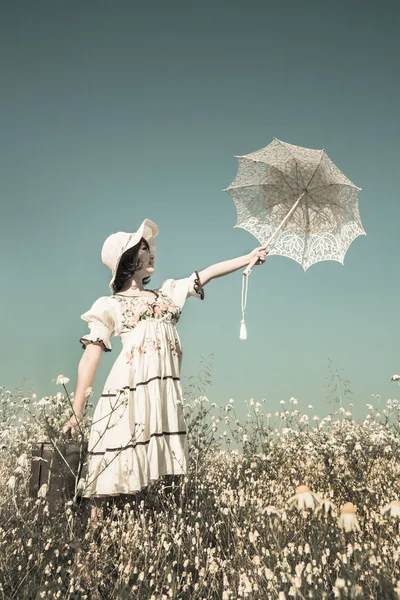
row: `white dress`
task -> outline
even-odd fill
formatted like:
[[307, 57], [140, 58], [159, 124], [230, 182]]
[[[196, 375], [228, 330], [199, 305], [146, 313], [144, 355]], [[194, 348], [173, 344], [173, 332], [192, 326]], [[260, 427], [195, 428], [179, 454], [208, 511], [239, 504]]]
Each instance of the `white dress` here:
[[186, 423], [183, 412], [180, 373], [182, 358], [182, 350], [176, 326], [186, 299], [190, 296], [204, 299], [204, 291], [200, 289], [198, 273], [194, 272], [190, 277], [177, 280], [170, 279], [165, 281], [158, 290], [154, 290], [154, 298], [126, 297], [116, 295], [100, 297], [81, 318], [89, 324], [90, 333], [79, 339], [84, 349], [88, 343], [100, 343], [105, 351], [111, 351], [110, 337], [121, 335], [123, 348], [113, 365], [105, 383], [103, 391], [95, 408], [89, 437], [86, 470], [86, 486], [82, 495], [86, 498], [136, 493], [165, 474], [183, 474], [187, 472], [188, 452]]

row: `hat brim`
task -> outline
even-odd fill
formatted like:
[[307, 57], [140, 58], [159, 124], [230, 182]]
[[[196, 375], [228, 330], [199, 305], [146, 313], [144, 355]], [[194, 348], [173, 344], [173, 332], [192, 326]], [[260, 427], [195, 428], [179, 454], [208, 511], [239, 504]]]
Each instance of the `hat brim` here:
[[113, 272], [113, 276], [109, 284], [109, 287], [113, 294], [115, 293], [113, 287], [112, 287], [115, 280], [116, 274], [122, 257], [125, 252], [140, 242], [142, 236], [149, 244], [151, 252], [156, 259], [156, 246], [155, 237], [159, 234], [159, 229], [157, 225], [152, 221], [146, 218], [142, 223], [137, 231], [133, 235], [124, 249], [121, 253], [118, 259], [115, 267], [115, 271]]

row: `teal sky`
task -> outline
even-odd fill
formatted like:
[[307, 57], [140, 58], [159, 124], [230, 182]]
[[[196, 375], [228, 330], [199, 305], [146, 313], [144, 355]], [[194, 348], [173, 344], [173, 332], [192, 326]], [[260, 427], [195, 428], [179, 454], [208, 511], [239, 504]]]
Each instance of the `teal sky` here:
[[[205, 393], [211, 401], [223, 405], [232, 397], [244, 416], [244, 399], [266, 400], [271, 411], [294, 395], [303, 411], [310, 402], [319, 416], [327, 414], [325, 382], [329, 355], [351, 382], [356, 416], [364, 415], [372, 394], [381, 394], [383, 399], [396, 397], [398, 387], [388, 381], [400, 368], [398, 325], [400, 282], [398, 273], [400, 208], [398, 183], [400, 82], [399, 4], [363, 1], [201, 2], [144, 3], [70, 0], [2, 3], [0, 19], [1, 119], [0, 163], [2, 287], [0, 384], [12, 389], [28, 376], [31, 390], [40, 397], [61, 391], [53, 380], [61, 373], [70, 377], [69, 391], [75, 390], [77, 367], [83, 351], [78, 339], [89, 330], [80, 317], [98, 297], [109, 294], [110, 271], [100, 261], [101, 244], [113, 231], [135, 231], [145, 217], [158, 223], [156, 271], [148, 287], [157, 288], [164, 279], [185, 277], [212, 264], [245, 254], [260, 245], [252, 235], [237, 227], [234, 201], [223, 191], [235, 177], [238, 162], [233, 156], [250, 153], [269, 144], [274, 136], [291, 144], [324, 150], [351, 181], [362, 188], [359, 198], [361, 220], [368, 236], [358, 237], [347, 252], [344, 266], [332, 261], [315, 264], [307, 272], [288, 258], [273, 256], [251, 273], [246, 317], [248, 340], [239, 341], [242, 270], [212, 281], [205, 288], [205, 301], [189, 297], [177, 327], [183, 346], [182, 378], [198, 373], [200, 357], [214, 352], [212, 386]], [[121, 348], [120, 338], [112, 338], [113, 352], [103, 354], [95, 385], [94, 403]]]

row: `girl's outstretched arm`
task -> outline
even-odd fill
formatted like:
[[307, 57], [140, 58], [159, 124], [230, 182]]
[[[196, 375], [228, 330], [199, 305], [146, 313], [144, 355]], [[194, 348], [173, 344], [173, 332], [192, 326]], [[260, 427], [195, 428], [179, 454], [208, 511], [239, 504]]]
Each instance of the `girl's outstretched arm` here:
[[254, 264], [259, 265], [264, 263], [268, 251], [262, 247], [258, 247], [248, 254], [212, 265], [201, 271], [199, 271], [200, 286], [203, 287], [214, 278], [223, 276], [245, 267], [256, 257], [260, 259]]

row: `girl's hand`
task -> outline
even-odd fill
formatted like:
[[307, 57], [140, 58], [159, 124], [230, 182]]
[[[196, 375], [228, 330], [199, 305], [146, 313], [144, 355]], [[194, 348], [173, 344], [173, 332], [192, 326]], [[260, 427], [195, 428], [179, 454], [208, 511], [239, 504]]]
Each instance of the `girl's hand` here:
[[249, 265], [255, 258], [259, 257], [255, 265], [260, 265], [264, 263], [267, 255], [268, 253], [268, 249], [264, 249], [263, 247], [256, 247], [249, 255]]
[[77, 437], [78, 434], [80, 430], [79, 427], [79, 422], [80, 418], [79, 415], [73, 415], [64, 425], [62, 430], [64, 434], [68, 434], [69, 430], [71, 432], [70, 433], [73, 438]]

